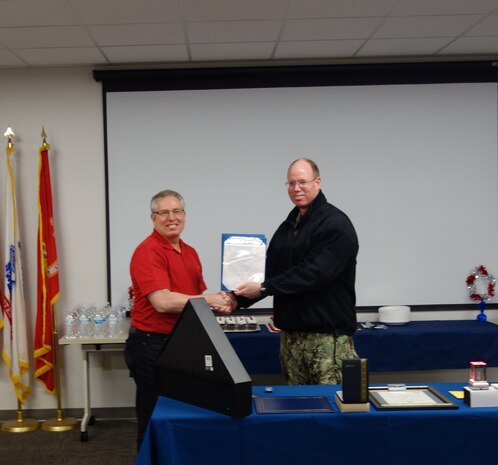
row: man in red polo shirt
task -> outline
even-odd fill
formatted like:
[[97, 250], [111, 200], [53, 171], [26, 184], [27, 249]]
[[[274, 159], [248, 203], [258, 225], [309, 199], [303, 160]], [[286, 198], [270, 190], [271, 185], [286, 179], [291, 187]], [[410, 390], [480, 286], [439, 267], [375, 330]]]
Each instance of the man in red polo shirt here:
[[139, 447], [158, 396], [153, 381], [154, 363], [179, 315], [190, 298], [204, 297], [210, 307], [221, 313], [230, 313], [234, 306], [226, 293], [202, 294], [207, 288], [204, 282], [201, 263], [196, 251], [179, 237], [185, 226], [185, 205], [183, 197], [175, 191], [166, 190], [158, 193], [151, 200], [151, 217], [154, 227], [153, 231], [136, 249], [129, 264], [134, 296], [134, 304], [131, 314], [130, 334], [125, 346], [125, 356], [128, 367], [136, 385], [136, 408], [138, 423], [138, 433], [137, 442]]

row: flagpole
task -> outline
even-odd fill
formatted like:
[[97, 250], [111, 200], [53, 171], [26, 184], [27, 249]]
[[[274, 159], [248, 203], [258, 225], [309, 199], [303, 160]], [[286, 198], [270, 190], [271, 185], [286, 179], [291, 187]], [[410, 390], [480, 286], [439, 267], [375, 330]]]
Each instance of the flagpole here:
[[1, 430], [5, 432], [12, 432], [17, 433], [34, 431], [39, 428], [39, 423], [37, 420], [30, 418], [25, 418], [21, 403], [18, 399], [17, 404], [16, 419], [9, 420], [2, 423]]
[[[52, 316], [52, 343], [53, 351], [54, 388], [57, 400], [57, 405], [56, 416], [43, 422], [41, 429], [45, 431], [60, 432], [71, 430], [75, 428], [78, 424], [78, 420], [71, 417], [65, 417], [61, 405], [61, 388], [59, 364], [60, 355], [58, 339], [58, 334], [56, 312], [55, 303], [51, 304]], [[42, 148], [49, 150], [49, 146], [47, 143], [45, 130], [43, 127], [41, 135], [43, 140], [42, 144]]]
[[[24, 413], [22, 409], [22, 403], [18, 396], [17, 405], [16, 418], [14, 419], [3, 422], [1, 426], [1, 430], [7, 432], [29, 432], [38, 429], [39, 425], [38, 421], [34, 419], [24, 417]], [[12, 139], [15, 135], [11, 128], [8, 127], [4, 135], [8, 139], [7, 146], [7, 156], [10, 157], [10, 153], [12, 153], [15, 148]], [[8, 335], [4, 334], [4, 339]]]
[[45, 431], [60, 432], [71, 430], [75, 428], [78, 424], [78, 420], [71, 417], [64, 417], [64, 413], [61, 406], [60, 372], [58, 364], [59, 356], [59, 349], [57, 323], [55, 305], [52, 307], [53, 311], [53, 337], [54, 357], [53, 364], [54, 362], [55, 389], [57, 400], [57, 404], [56, 417], [49, 419], [42, 423], [41, 429]]

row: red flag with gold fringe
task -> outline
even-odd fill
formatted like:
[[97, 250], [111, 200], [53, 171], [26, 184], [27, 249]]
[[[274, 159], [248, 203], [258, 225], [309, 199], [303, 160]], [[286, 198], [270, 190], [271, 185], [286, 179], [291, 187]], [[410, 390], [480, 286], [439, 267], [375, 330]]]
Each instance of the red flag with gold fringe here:
[[54, 393], [55, 387], [53, 332], [54, 316], [53, 307], [59, 296], [59, 281], [57, 253], [54, 227], [51, 182], [49, 160], [49, 145], [44, 142], [43, 146], [39, 149], [39, 175], [38, 220], [37, 301], [37, 316], [36, 320], [34, 353], [35, 361], [35, 378], [42, 382], [49, 393]]

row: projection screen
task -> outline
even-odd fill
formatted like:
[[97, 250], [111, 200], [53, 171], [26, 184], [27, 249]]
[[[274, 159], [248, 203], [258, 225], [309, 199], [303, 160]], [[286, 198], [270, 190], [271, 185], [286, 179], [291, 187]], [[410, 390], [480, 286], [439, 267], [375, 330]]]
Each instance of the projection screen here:
[[[220, 289], [221, 233], [263, 233], [269, 239], [293, 206], [284, 185], [288, 164], [303, 155], [316, 161], [321, 171], [322, 189], [328, 200], [348, 214], [356, 228], [360, 245], [357, 266], [357, 306], [469, 304], [465, 278], [476, 265], [485, 264], [491, 273], [498, 273], [497, 83], [452, 83], [448, 84], [416, 84], [107, 92], [105, 98], [107, 158], [108, 222], [110, 297], [114, 305], [126, 302], [129, 279], [129, 260], [134, 249], [152, 230], [149, 207], [151, 196], [163, 188], [178, 190], [186, 200], [186, 227], [182, 238], [199, 252], [209, 293]], [[257, 307], [271, 307], [271, 297], [260, 302]]]

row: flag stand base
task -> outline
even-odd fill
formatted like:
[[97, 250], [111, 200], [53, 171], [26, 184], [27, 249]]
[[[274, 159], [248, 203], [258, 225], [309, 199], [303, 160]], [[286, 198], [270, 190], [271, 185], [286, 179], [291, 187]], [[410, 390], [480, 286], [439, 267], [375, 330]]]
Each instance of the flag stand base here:
[[61, 432], [75, 429], [79, 422], [75, 418], [69, 417], [64, 418], [62, 410], [57, 410], [56, 418], [54, 418], [47, 420], [42, 424], [41, 429], [45, 431], [57, 432]]
[[20, 433], [24, 432], [28, 432], [36, 430], [39, 426], [39, 422], [36, 420], [28, 418], [28, 419], [24, 418], [24, 414], [21, 410], [17, 410], [17, 419], [3, 422], [1, 426], [1, 430], [7, 432]]

